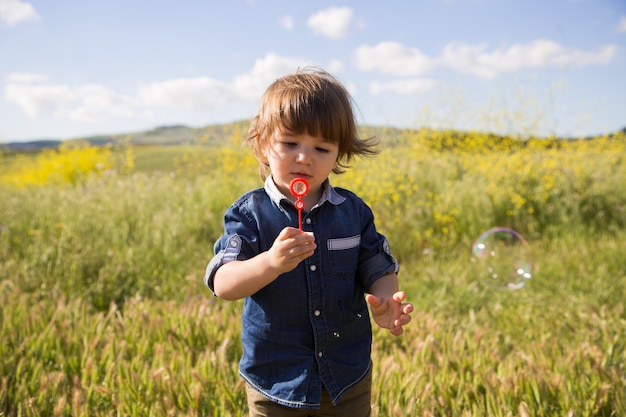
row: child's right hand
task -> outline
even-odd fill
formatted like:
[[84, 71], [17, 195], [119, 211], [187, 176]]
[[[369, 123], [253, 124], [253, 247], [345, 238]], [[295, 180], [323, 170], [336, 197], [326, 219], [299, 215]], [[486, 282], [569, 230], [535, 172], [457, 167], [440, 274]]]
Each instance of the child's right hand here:
[[299, 263], [313, 254], [317, 246], [315, 242], [313, 233], [309, 232], [304, 232], [297, 228], [289, 227], [285, 227], [280, 233], [269, 250], [267, 258], [271, 268], [280, 274], [293, 270]]

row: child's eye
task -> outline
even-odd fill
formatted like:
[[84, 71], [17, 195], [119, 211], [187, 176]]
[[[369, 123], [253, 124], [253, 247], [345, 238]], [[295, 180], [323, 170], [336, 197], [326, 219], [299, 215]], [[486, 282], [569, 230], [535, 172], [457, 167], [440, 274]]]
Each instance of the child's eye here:
[[321, 148], [317, 147], [316, 150], [321, 153], [326, 153], [330, 152], [329, 150], [325, 148]]

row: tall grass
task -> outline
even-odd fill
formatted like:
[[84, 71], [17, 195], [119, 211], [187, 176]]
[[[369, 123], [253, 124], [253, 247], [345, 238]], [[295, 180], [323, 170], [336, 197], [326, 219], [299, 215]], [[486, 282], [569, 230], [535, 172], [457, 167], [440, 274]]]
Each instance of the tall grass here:
[[[521, 141], [480, 135], [421, 131], [396, 133], [376, 159], [357, 162], [346, 174], [333, 178], [333, 183], [355, 190], [373, 207], [380, 230], [388, 236], [401, 265], [400, 282], [418, 311], [402, 337], [395, 338], [375, 328], [373, 402], [376, 416], [618, 416], [626, 414], [626, 315], [623, 298], [626, 293], [626, 198], [625, 139], [621, 137], [569, 142], [554, 139]], [[245, 391], [237, 374], [241, 304], [214, 299], [200, 281], [215, 239], [221, 234], [223, 210], [241, 193], [260, 184], [254, 159], [232, 142], [219, 147], [190, 146], [166, 149], [161, 157], [155, 148], [134, 148], [134, 173], [109, 170], [71, 182], [40, 185], [3, 182], [0, 194], [0, 416], [207, 415], [246, 415]], [[496, 225], [519, 229], [531, 245], [535, 274], [525, 287], [515, 292], [497, 291], [484, 286], [470, 268], [470, 243], [483, 231]], [[168, 170], [156, 170], [155, 161], [172, 163]]]

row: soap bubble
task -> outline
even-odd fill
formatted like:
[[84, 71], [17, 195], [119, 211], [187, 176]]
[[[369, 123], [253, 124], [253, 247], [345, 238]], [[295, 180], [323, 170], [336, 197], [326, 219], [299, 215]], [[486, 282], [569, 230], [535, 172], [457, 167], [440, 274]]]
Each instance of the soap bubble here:
[[532, 266], [530, 249], [524, 238], [513, 229], [498, 227], [489, 230], [481, 234], [472, 246], [472, 262], [475, 272], [481, 281], [492, 287], [505, 290], [516, 290], [522, 288], [532, 276]]

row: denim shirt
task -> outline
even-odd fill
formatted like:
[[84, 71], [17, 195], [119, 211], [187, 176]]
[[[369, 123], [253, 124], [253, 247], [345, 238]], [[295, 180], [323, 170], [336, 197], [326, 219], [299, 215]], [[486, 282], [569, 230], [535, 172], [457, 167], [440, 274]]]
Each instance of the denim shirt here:
[[[239, 366], [239, 372], [243, 379], [267, 398], [285, 406], [296, 408], [319, 408], [322, 386], [328, 391], [335, 405], [345, 392], [363, 379], [371, 369], [371, 350], [372, 334], [369, 313], [364, 296], [374, 281], [399, 269], [385, 238], [376, 231], [372, 210], [358, 197], [347, 189], [333, 188], [327, 180], [322, 198], [308, 213], [303, 213], [303, 230], [314, 233], [317, 248], [312, 256], [303, 261], [293, 270], [280, 276], [256, 293], [245, 298], [242, 317], [242, 334], [243, 354]], [[245, 193], [226, 211], [224, 222], [224, 235], [215, 242], [214, 256], [207, 267], [204, 282], [212, 291], [215, 272], [223, 264], [232, 261], [249, 259], [269, 249], [281, 230], [287, 226], [298, 227], [298, 213], [292, 202], [280, 193], [269, 176], [264, 187]]]

